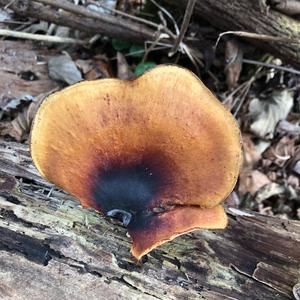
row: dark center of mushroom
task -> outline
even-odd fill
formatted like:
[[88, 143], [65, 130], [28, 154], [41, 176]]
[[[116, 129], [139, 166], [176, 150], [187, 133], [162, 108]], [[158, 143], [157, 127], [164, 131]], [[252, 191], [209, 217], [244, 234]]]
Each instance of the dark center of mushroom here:
[[142, 163], [138, 165], [126, 167], [116, 167], [105, 170], [99, 174], [99, 177], [94, 187], [94, 198], [97, 205], [107, 215], [121, 220], [126, 227], [129, 224], [132, 216], [146, 209], [149, 202], [153, 199], [159, 188], [159, 179], [157, 173], [152, 171], [152, 169]]

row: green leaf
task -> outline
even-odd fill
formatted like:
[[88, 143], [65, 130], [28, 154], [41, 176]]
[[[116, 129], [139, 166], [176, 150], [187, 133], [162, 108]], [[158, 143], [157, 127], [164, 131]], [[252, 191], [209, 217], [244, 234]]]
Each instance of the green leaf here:
[[112, 46], [116, 51], [120, 51], [128, 49], [131, 47], [131, 43], [126, 41], [124, 41], [117, 39], [113, 38], [112, 41]]
[[132, 57], [142, 57], [144, 54], [144, 50], [145, 50], [143, 46], [138, 44], [135, 44], [131, 45], [131, 46], [129, 50], [129, 55], [130, 53]]
[[156, 66], [156, 63], [155, 63], [151, 61], [146, 61], [146, 62], [138, 64], [135, 69], [134, 71], [135, 75], [139, 76], [140, 75], [141, 75], [146, 71]]

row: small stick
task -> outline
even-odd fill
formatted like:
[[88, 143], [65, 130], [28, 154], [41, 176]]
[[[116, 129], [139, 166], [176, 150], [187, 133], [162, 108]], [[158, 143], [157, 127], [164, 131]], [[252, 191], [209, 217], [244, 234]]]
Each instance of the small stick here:
[[33, 40], [46, 42], [53, 43], [62, 43], [81, 44], [87, 44], [84, 41], [71, 38], [54, 36], [38, 34], [27, 33], [4, 29], [0, 29], [0, 36], [12, 37], [15, 38]]
[[247, 59], [243, 59], [243, 63], [257, 65], [265, 67], [272, 68], [287, 72], [292, 73], [298, 75], [300, 75], [300, 70], [297, 70], [295, 69], [282, 66], [280, 66], [273, 64], [263, 62], [252, 60]]
[[176, 35], [179, 35], [179, 31], [180, 32], [177, 24], [174, 18], [171, 13], [162, 6], [158, 4], [155, 0], [150, 0], [157, 8], [161, 10], [161, 12], [165, 14], [172, 22], [173, 23]]
[[193, 12], [196, 1], [197, 0], [189, 0], [186, 8], [184, 17], [180, 31], [180, 32], [176, 39], [173, 47], [169, 53], [169, 56], [172, 56], [177, 52], [180, 45], [188, 28]]
[[[34, 0], [34, 2], [36, 2], [52, 6], [53, 7], [67, 11], [77, 15], [79, 15], [101, 21], [106, 22], [117, 27], [124, 27], [124, 25], [126, 25], [121, 18], [119, 19], [110, 15], [109, 15], [102, 13], [91, 11], [87, 9], [84, 7], [75, 5], [67, 1], [63, 0], [57, 1], [59, 0]], [[166, 28], [165, 29], [166, 33], [171, 37], [173, 35], [171, 31]], [[134, 26], [138, 30], [140, 25], [136, 23], [132, 23], [131, 25]], [[152, 26], [158, 27], [160, 26], [156, 24], [152, 22], [151, 22]], [[149, 20], [148, 25], [150, 25]]]
[[4, 10], [8, 9], [10, 5], [11, 5], [17, 0], [11, 0], [6, 6], [5, 4]]
[[218, 45], [221, 38], [225, 35], [231, 34], [234, 35], [246, 38], [248, 38], [266, 41], [283, 42], [288, 42], [298, 44], [300, 43], [299, 40], [296, 40], [288, 38], [279, 37], [262, 34], [259, 34], [241, 31], [228, 31], [221, 33], [218, 38], [214, 47], [216, 48]]

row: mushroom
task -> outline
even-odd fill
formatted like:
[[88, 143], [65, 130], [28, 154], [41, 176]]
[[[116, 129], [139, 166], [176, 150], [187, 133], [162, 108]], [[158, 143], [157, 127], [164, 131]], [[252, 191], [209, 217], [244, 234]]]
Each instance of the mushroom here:
[[36, 115], [31, 132], [31, 154], [36, 167], [44, 177], [78, 198], [83, 207], [92, 207], [107, 216], [122, 219], [133, 241], [131, 252], [138, 259], [156, 247], [182, 234], [201, 228], [210, 229], [225, 228], [227, 224], [227, 217], [220, 203], [228, 196], [236, 184], [242, 159], [240, 134], [238, 126], [234, 118], [193, 73], [183, 68], [169, 65], [162, 65], [131, 81], [108, 79], [81, 82], [49, 96], [42, 103]]

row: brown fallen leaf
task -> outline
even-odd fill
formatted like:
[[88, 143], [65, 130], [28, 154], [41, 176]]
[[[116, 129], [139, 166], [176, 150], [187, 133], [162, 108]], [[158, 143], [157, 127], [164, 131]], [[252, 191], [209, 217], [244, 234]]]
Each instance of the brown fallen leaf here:
[[248, 134], [244, 134], [242, 137], [243, 144], [244, 162], [243, 160], [244, 168], [248, 167], [252, 167], [260, 160], [261, 156], [261, 155], [257, 150], [251, 137], [252, 136]]
[[293, 150], [295, 150], [294, 151], [291, 156], [290, 160], [287, 162], [286, 167], [289, 171], [295, 172], [295, 173], [300, 175], [300, 170], [299, 166], [300, 158], [300, 146], [295, 146]]
[[234, 89], [237, 85], [240, 75], [242, 68], [243, 52], [236, 39], [231, 39], [227, 41], [226, 40], [225, 49], [225, 59], [226, 65], [225, 69], [227, 86], [228, 86], [229, 90], [230, 90]]
[[119, 79], [127, 80], [131, 79], [135, 77], [134, 73], [132, 72], [128, 64], [124, 55], [120, 52], [118, 52], [117, 55], [117, 61], [118, 71], [118, 75], [117, 75]]
[[243, 169], [240, 174], [239, 192], [242, 194], [250, 193], [253, 195], [255, 195], [259, 189], [266, 185], [271, 183], [270, 179], [263, 173], [257, 170], [245, 169]]
[[[41, 94], [36, 97], [34, 101], [30, 102], [30, 104], [19, 111], [16, 117], [12, 121], [0, 122], [0, 136], [5, 136], [7, 135], [13, 138], [19, 142], [26, 140], [28, 138], [31, 126], [32, 121], [36, 113], [39, 106], [44, 99], [48, 94]], [[49, 94], [53, 92], [52, 90]]]
[[61, 56], [56, 56], [49, 59], [48, 63], [48, 67], [49, 77], [55, 80], [64, 82], [70, 85], [71, 85], [80, 81], [83, 79], [81, 73], [72, 59], [67, 55], [59, 55]]
[[277, 132], [281, 134], [285, 134], [289, 135], [296, 136], [300, 134], [300, 125], [298, 124], [294, 124], [285, 120], [283, 120], [279, 122], [277, 127], [276, 130]]
[[84, 72], [84, 78], [87, 80], [92, 80], [104, 78], [108, 78], [113, 77], [113, 73], [106, 57], [102, 55], [96, 55], [91, 61], [91, 66], [93, 67], [86, 72]]
[[282, 167], [286, 165], [293, 156], [294, 158], [295, 152], [295, 144], [297, 137], [288, 136], [284, 136], [275, 144], [267, 150], [264, 154], [264, 158], [268, 159], [280, 167]]

